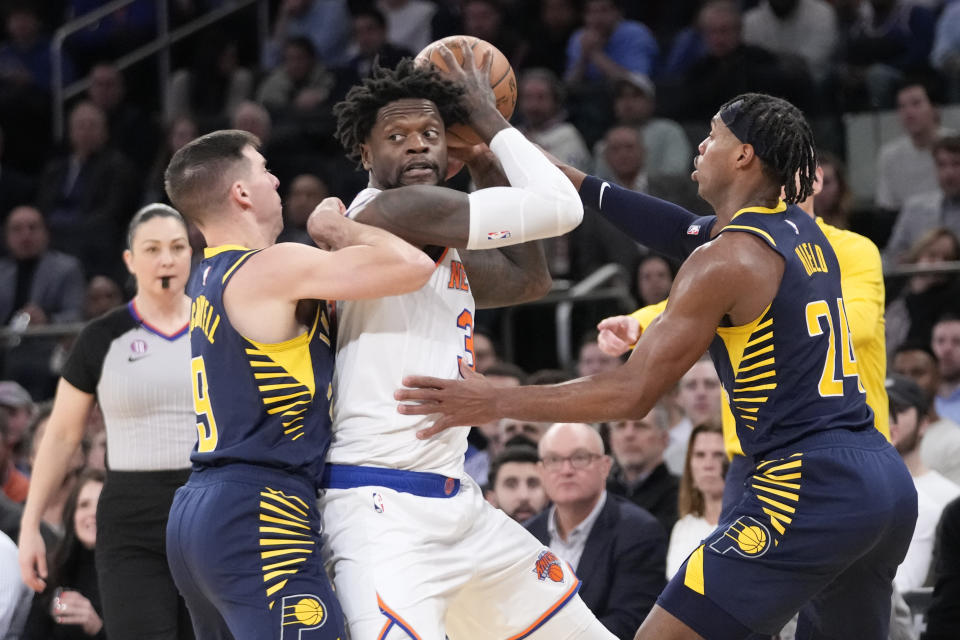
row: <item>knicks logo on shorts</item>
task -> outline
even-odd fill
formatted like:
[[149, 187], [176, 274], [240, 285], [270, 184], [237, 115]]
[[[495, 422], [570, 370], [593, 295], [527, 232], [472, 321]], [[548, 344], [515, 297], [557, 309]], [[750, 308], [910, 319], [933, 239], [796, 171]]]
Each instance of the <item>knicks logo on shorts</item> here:
[[769, 531], [764, 524], [749, 516], [744, 516], [739, 518], [716, 540], [709, 545], [711, 549], [722, 555], [732, 551], [744, 557], [752, 558], [763, 556], [770, 546], [771, 538]]
[[311, 594], [286, 595], [282, 600], [282, 615], [281, 640], [305, 640], [311, 637], [311, 634], [305, 632], [318, 629], [324, 625], [328, 617], [326, 607], [320, 598]]
[[540, 553], [536, 562], [534, 572], [540, 582], [549, 579], [554, 582], [560, 583], [564, 582], [564, 573], [559, 560], [553, 552], [547, 550]]

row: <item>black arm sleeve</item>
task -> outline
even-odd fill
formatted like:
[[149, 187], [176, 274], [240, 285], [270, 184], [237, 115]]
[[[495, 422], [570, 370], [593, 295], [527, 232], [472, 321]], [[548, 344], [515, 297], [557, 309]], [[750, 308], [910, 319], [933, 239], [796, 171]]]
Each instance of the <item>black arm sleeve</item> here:
[[597, 212], [638, 243], [674, 259], [683, 260], [695, 249], [710, 240], [710, 233], [716, 220], [716, 216], [699, 216], [677, 205], [651, 196], [614, 185], [589, 175], [582, 183], [579, 192], [585, 208]]
[[96, 389], [100, 379], [104, 361], [113, 339], [135, 324], [130, 315], [125, 304], [88, 323], [78, 336], [61, 372], [63, 378], [79, 390], [91, 394], [96, 394]]

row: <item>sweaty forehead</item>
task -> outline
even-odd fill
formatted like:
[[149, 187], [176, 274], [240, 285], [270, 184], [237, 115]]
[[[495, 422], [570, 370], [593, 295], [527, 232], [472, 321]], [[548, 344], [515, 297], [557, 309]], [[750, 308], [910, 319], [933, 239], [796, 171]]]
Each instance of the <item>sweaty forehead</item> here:
[[376, 121], [379, 124], [384, 124], [394, 120], [403, 119], [427, 117], [433, 117], [440, 118], [439, 110], [435, 104], [431, 100], [415, 98], [404, 98], [387, 104], [378, 111]]

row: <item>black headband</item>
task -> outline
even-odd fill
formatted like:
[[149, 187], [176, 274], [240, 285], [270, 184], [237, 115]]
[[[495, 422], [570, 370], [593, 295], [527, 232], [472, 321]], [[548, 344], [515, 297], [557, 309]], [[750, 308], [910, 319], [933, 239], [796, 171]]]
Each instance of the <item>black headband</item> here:
[[752, 145], [757, 156], [769, 165], [773, 166], [768, 149], [750, 134], [754, 124], [754, 117], [745, 113], [742, 108], [744, 104], [744, 100], [737, 100], [722, 108], [719, 114], [720, 119], [727, 128], [743, 143]]

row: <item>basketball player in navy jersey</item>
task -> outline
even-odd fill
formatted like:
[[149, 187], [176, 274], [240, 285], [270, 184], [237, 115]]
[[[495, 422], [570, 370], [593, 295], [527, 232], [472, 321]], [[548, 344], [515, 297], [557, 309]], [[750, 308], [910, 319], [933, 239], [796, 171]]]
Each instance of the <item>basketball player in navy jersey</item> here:
[[[744, 638], [754, 633], [772, 636], [801, 608], [797, 638], [886, 638], [892, 578], [907, 549], [917, 514], [916, 494], [904, 465], [873, 423], [860, 381], [841, 292], [839, 268], [834, 251], [814, 221], [794, 204], [810, 195], [816, 163], [812, 134], [800, 111], [785, 101], [760, 94], [744, 94], [726, 103], [712, 120], [710, 134], [700, 145], [693, 178], [717, 215], [671, 228], [676, 244], [699, 241], [676, 277], [665, 312], [646, 329], [628, 363], [616, 370], [555, 386], [494, 389], [480, 375], [464, 370], [464, 382], [410, 376], [396, 394], [403, 414], [444, 414], [434, 427], [420, 433], [423, 438], [451, 425], [478, 424], [500, 417], [539, 421], [596, 421], [641, 417], [707, 349], [717, 367], [742, 451], [754, 461], [741, 499], [681, 567], [636, 635], [638, 639]], [[601, 210], [614, 208], [623, 219], [637, 212], [638, 194], [590, 178], [579, 185], [582, 200]], [[696, 237], [710, 227], [713, 240]]]
[[198, 226], [208, 246], [186, 289], [192, 298], [190, 329], [193, 396], [199, 440], [192, 454], [193, 471], [187, 484], [176, 492], [168, 524], [167, 551], [173, 577], [190, 610], [197, 638], [343, 639], [345, 622], [322, 565], [315, 479], [321, 476], [330, 436], [333, 354], [323, 299], [351, 299], [397, 295], [420, 288], [433, 273], [433, 262], [417, 249], [389, 233], [346, 219], [340, 200], [324, 199], [308, 220], [308, 232], [329, 251], [294, 243], [273, 244], [283, 225], [277, 180], [268, 170], [255, 137], [240, 131], [217, 131], [191, 142], [176, 153], [166, 171], [166, 189], [178, 209]]

